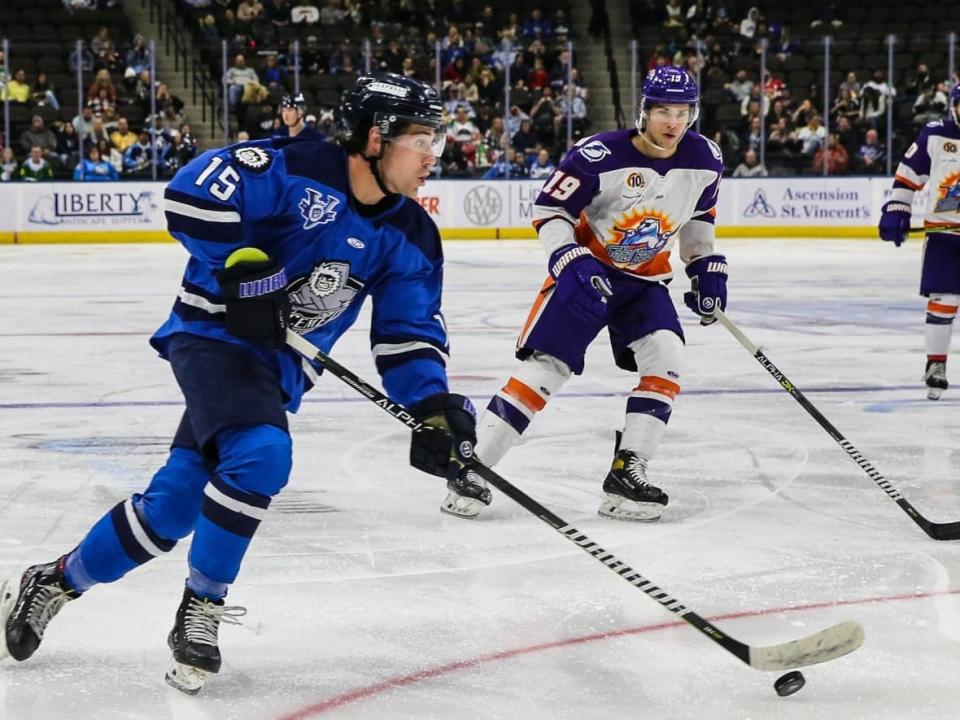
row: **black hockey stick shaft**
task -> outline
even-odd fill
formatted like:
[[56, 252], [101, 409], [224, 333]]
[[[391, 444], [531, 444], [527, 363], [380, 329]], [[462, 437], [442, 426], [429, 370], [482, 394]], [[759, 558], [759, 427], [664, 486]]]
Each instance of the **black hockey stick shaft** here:
[[919, 512], [862, 454], [806, 397], [776, 366], [766, 355], [759, 346], [755, 344], [721, 311], [717, 311], [717, 317], [721, 323], [757, 360], [787, 393], [791, 395], [861, 468], [873, 482], [877, 484], [912, 520], [932, 538], [936, 540], [951, 540], [960, 539], [960, 522], [938, 523], [930, 521]]
[[[858, 624], [848, 621], [831, 627], [802, 639], [768, 647], [751, 647], [729, 636], [636, 571], [491, 469], [479, 463], [470, 466], [489, 483], [610, 569], [745, 663], [760, 670], [779, 670], [825, 662], [853, 651], [863, 643], [863, 631]], [[321, 364], [326, 372], [333, 374], [414, 432], [424, 428], [403, 406], [390, 400], [386, 395], [340, 364], [304, 338], [287, 330], [287, 344], [302, 355]]]

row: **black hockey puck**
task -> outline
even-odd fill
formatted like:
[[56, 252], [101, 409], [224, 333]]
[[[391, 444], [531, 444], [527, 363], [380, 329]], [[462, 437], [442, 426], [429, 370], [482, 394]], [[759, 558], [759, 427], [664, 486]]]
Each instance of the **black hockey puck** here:
[[791, 671], [778, 678], [774, 683], [774, 687], [778, 695], [782, 697], [789, 696], [797, 692], [804, 687], [806, 681], [803, 675], [800, 671]]

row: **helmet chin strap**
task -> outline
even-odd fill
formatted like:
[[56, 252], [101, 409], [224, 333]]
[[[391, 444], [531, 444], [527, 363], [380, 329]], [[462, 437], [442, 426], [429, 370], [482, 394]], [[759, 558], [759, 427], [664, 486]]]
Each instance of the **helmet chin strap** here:
[[382, 145], [380, 154], [373, 156], [363, 155], [364, 159], [367, 161], [372, 174], [378, 186], [383, 193], [388, 196], [395, 194], [394, 192], [387, 188], [379, 170], [378, 161], [382, 158], [383, 154]]

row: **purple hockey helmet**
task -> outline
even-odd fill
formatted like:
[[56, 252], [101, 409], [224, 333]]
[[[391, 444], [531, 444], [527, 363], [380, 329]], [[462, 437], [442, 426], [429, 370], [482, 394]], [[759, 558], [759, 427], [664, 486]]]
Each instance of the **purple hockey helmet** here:
[[681, 67], [662, 66], [651, 69], [643, 80], [636, 122], [637, 131], [642, 131], [646, 115], [646, 109], [652, 104], [689, 104], [691, 108], [687, 129], [695, 124], [699, 111], [699, 90], [693, 78], [688, 71]]

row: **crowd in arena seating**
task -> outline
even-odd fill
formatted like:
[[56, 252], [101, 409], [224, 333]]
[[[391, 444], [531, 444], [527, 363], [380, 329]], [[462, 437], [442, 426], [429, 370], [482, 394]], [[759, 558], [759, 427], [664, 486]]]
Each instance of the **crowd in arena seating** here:
[[[893, 110], [894, 162], [922, 124], [945, 116], [949, 86], [956, 78], [948, 78], [946, 30], [934, 25], [928, 14], [907, 21], [882, 0], [869, 0], [856, 6], [832, 1], [806, 0], [745, 7], [727, 2], [664, 0], [633, 0], [630, 7], [636, 37], [657, 39], [642, 45], [647, 66], [679, 64], [700, 75], [703, 93], [701, 131], [722, 147], [727, 171], [737, 177], [822, 173], [825, 163], [830, 174], [885, 174], [887, 166], [887, 106]], [[899, 89], [887, 76], [887, 47], [884, 39], [889, 32], [898, 35], [894, 80], [899, 80]], [[824, 34], [831, 35], [828, 107], [824, 107]], [[766, 73], [761, 77], [760, 56], [766, 44]]]
[[[588, 130], [587, 92], [578, 69], [573, 67], [567, 46], [572, 36], [568, 14], [554, 5], [549, 14], [536, 8], [525, 14], [452, 0], [447, 4], [438, 1], [360, 2], [345, 0], [179, 0], [181, 12], [196, 36], [210, 65], [219, 67], [222, 40], [227, 42], [229, 52], [226, 73], [230, 110], [242, 138], [264, 138], [280, 130], [278, 108], [281, 97], [295, 87], [294, 76], [299, 68], [300, 88], [308, 99], [308, 124], [330, 134], [342, 90], [368, 65], [372, 67], [414, 77], [435, 84], [440, 77], [448, 130], [447, 144], [436, 171], [444, 177], [536, 177], [559, 160], [566, 147], [566, 112], [570, 108], [575, 139]], [[505, 113], [505, 83], [509, 67], [510, 103]]]
[[[100, 3], [62, 0], [72, 26], [89, 30], [79, 53], [73, 41], [58, 45], [41, 46], [40, 60], [17, 51], [19, 47], [30, 47], [29, 37], [19, 36], [10, 40], [9, 78], [4, 75], [5, 59], [0, 49], [0, 100], [9, 100], [12, 118], [10, 138], [0, 138], [0, 181], [40, 181], [66, 177], [88, 181], [152, 177], [152, 159], [156, 152], [159, 177], [168, 177], [199, 152], [197, 143], [183, 112], [184, 103], [162, 82], [150, 82], [150, 50], [142, 35], [130, 36], [128, 27], [114, 0]], [[17, 15], [4, 16], [0, 10], [0, 36], [7, 30], [17, 31]], [[73, 47], [65, 57], [49, 57], [49, 47]], [[86, 85], [82, 96], [78, 97], [76, 73], [79, 65]], [[114, 24], [91, 24], [100, 18], [120, 19]], [[151, 99], [157, 114], [151, 117]], [[156, 140], [151, 136], [155, 118]], [[101, 12], [112, 8], [116, 12], [105, 15]]]

